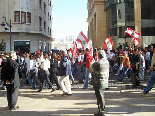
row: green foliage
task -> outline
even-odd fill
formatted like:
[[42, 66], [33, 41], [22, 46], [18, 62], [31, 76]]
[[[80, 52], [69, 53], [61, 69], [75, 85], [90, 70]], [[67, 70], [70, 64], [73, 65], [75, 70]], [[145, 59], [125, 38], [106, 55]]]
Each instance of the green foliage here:
[[6, 47], [6, 43], [4, 41], [3, 43], [3, 38], [2, 41], [0, 44], [0, 51], [4, 51]]

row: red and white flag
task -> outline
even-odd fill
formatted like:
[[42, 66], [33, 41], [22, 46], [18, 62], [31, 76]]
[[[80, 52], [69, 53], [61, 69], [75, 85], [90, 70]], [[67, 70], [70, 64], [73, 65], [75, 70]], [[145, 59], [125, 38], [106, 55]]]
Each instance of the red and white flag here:
[[136, 47], [140, 42], [139, 38], [134, 38], [132, 39], [134, 44], [135, 44]]
[[105, 41], [104, 43], [106, 51], [107, 50], [112, 50], [113, 44], [113, 42], [111, 38], [110, 39], [110, 35]]
[[88, 39], [87, 38], [83, 33], [82, 30], [79, 34], [79, 35], [76, 41], [78, 41], [81, 45], [83, 50], [84, 49], [85, 49], [88, 43]]
[[89, 45], [89, 54], [92, 58], [93, 56], [93, 49], [92, 40], [89, 40], [88, 47]]
[[79, 54], [76, 42], [73, 41], [74, 49], [75, 54], [76, 56], [74, 57], [78, 57], [78, 53]]
[[129, 28], [126, 29], [128, 30], [124, 31], [131, 36], [132, 38], [133, 36], [133, 43], [136, 45], [140, 43], [139, 37], [140, 35], [141, 34]]

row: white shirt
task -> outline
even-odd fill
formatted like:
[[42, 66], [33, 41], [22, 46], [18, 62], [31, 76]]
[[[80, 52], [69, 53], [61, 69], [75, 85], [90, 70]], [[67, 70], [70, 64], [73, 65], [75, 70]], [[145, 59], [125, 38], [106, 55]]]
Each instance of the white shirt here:
[[150, 60], [150, 52], [147, 52], [145, 58], [145, 60]]
[[50, 67], [50, 61], [47, 59], [43, 61], [43, 70], [49, 71], [48, 70]]
[[36, 70], [36, 66], [35, 68], [36, 64], [36, 60], [30, 60], [30, 66], [29, 70]]
[[43, 62], [44, 58], [43, 59], [43, 54], [40, 58], [41, 62]]
[[110, 52], [110, 59], [113, 60], [115, 59], [115, 54], [113, 53], [111, 54]]

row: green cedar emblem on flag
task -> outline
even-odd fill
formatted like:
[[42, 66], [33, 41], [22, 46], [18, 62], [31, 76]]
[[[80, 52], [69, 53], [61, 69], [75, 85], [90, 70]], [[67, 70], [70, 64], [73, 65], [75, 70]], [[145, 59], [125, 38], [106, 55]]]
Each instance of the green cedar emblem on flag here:
[[108, 40], [106, 44], [107, 44], [108, 46], [109, 42]]
[[86, 43], [85, 39], [83, 42], [82, 40], [83, 45], [87, 44]]

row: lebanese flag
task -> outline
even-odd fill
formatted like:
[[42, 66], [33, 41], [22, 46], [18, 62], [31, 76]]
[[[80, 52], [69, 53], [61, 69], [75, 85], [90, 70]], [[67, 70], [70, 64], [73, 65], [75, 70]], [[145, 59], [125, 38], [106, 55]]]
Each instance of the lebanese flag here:
[[76, 56], [76, 58], [79, 54], [79, 53], [76, 42], [73, 41], [74, 49]]
[[78, 41], [81, 45], [83, 50], [84, 49], [85, 49], [88, 43], [88, 39], [87, 38], [83, 33], [82, 30], [79, 34], [78, 38], [75, 40]]
[[135, 44], [136, 47], [140, 42], [139, 38], [134, 38], [132, 39], [134, 44]]
[[112, 50], [113, 44], [113, 42], [111, 38], [110, 39], [110, 35], [105, 41], [104, 43], [106, 51], [107, 50]]
[[140, 43], [139, 37], [140, 35], [141, 34], [129, 28], [126, 29], [128, 30], [124, 31], [131, 36], [132, 38], [133, 36], [133, 43], [136, 45]]
[[92, 40], [90, 40], [88, 44], [89, 48], [89, 54], [93, 59], [93, 49]]

